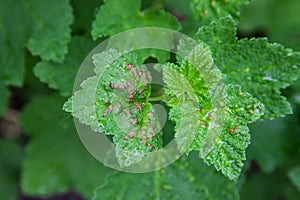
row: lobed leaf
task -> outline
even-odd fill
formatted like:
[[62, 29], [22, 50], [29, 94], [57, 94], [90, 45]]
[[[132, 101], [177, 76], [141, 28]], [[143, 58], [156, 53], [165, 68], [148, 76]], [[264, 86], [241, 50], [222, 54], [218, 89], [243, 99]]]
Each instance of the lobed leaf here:
[[63, 61], [68, 51], [67, 46], [71, 38], [71, 25], [73, 21], [73, 17], [72, 8], [68, 0], [45, 0], [41, 1], [29, 0], [24, 1], [28, 11], [31, 15], [33, 23], [32, 24], [32, 32], [28, 41], [27, 46], [33, 55], [39, 55], [43, 60], [59, 62]]
[[275, 43], [268, 43], [267, 39], [263, 38], [257, 38], [236, 40], [236, 30], [234, 22], [231, 17], [225, 17], [199, 29], [198, 33], [195, 35], [195, 39], [200, 42], [204, 42], [210, 47], [215, 63], [225, 75], [225, 82], [241, 85], [243, 91], [248, 92], [258, 99], [265, 105], [266, 110], [263, 119], [272, 119], [277, 117], [281, 117], [292, 112], [291, 108], [285, 97], [280, 95], [280, 89], [286, 88], [288, 86], [300, 76], [300, 69], [299, 65], [300, 61], [300, 54]]
[[57, 63], [50, 61], [43, 60], [36, 64], [34, 71], [35, 76], [39, 78], [41, 82], [47, 83], [49, 87], [55, 89], [59, 90], [59, 91], [62, 96], [66, 96], [71, 95], [73, 90], [73, 86], [77, 72], [80, 66], [84, 59], [92, 48], [93, 48], [94, 44], [89, 38], [85, 37], [74, 36], [69, 46], [69, 52], [66, 57], [65, 61], [62, 63]]
[[154, 149], [158, 149], [162, 146], [161, 133], [159, 130], [159, 125], [153, 106], [147, 101], [150, 94], [150, 88], [149, 81], [151, 81], [151, 77], [149, 72], [145, 66], [140, 65], [135, 54], [126, 54], [120, 57], [120, 53], [112, 50], [93, 55], [93, 61], [95, 68], [96, 76], [90, 77], [82, 83], [82, 89], [75, 92], [74, 96], [64, 105], [64, 110], [71, 112], [74, 117], [78, 118], [80, 122], [90, 126], [95, 131], [109, 135], [113, 135], [113, 140], [116, 146], [116, 156], [121, 167], [129, 166], [133, 163], [140, 161], [148, 153]]
[[[187, 153], [193, 150], [198, 150], [200, 154], [207, 164], [213, 165], [224, 174], [231, 179], [236, 179], [239, 175], [243, 165], [242, 161], [245, 160], [245, 150], [250, 142], [249, 130], [247, 124], [259, 119], [263, 113], [263, 105], [249, 94], [242, 92], [240, 86], [230, 84], [222, 86], [218, 81], [222, 80], [216, 69], [212, 67], [214, 65], [210, 56], [210, 52], [200, 44], [199, 46], [192, 51], [181, 64], [181, 67], [172, 66], [177, 70], [167, 67], [164, 68], [164, 79], [167, 88], [166, 92], [173, 98], [169, 101], [168, 105], [172, 107], [170, 113], [170, 118], [176, 123], [175, 130], [175, 137], [181, 151]], [[192, 108], [187, 108], [183, 102], [194, 98], [189, 98], [189, 92], [197, 96], [197, 100], [193, 102]], [[181, 143], [187, 140], [186, 138], [193, 138], [192, 143], [185, 144], [183, 151]], [[188, 122], [193, 124], [191, 129], [182, 129], [181, 124], [187, 126]]]

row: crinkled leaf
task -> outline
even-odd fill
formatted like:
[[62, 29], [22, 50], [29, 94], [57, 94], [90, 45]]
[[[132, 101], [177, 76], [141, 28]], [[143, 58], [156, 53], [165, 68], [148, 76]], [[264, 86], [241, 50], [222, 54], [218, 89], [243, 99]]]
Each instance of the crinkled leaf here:
[[295, 186], [296, 186], [299, 191], [300, 191], [300, 166], [297, 166], [290, 170], [288, 174], [290, 179]]
[[28, 35], [28, 14], [24, 7], [24, 2], [20, 0], [3, 0], [0, 4], [0, 68], [0, 79], [4, 81], [4, 84], [8, 85], [21, 86], [23, 82], [23, 78], [25, 69], [24, 64], [24, 56], [25, 52], [24, 48]]
[[0, 163], [1, 161], [0, 170], [0, 198], [2, 199], [9, 200], [13, 200], [17, 199], [18, 193], [18, 186], [19, 172], [23, 154], [21, 148], [21, 146], [12, 141], [1, 139], [0, 142]]
[[64, 99], [51, 95], [37, 98], [30, 102], [24, 109], [21, 115], [21, 124], [26, 133], [30, 136], [30, 140], [26, 148], [26, 155], [24, 163], [22, 167], [21, 184], [22, 191], [26, 194], [33, 195], [51, 195], [65, 192], [70, 189], [74, 189], [78, 191], [86, 197], [91, 195], [91, 188], [95, 187], [103, 178], [109, 170], [90, 156], [90, 155], [84, 148], [77, 134], [72, 121], [61, 109]]
[[145, 66], [140, 65], [135, 54], [126, 54], [118, 59], [119, 53], [115, 51], [112, 50], [93, 55], [93, 61], [95, 68], [96, 76], [90, 77], [82, 83], [82, 89], [75, 92], [74, 96], [64, 105], [64, 110], [71, 111], [73, 116], [79, 119], [81, 123], [88, 125], [95, 131], [104, 133], [108, 135], [113, 135], [113, 140], [116, 146], [116, 156], [121, 167], [127, 166], [137, 162], [149, 152], [162, 146], [161, 135], [159, 131], [159, 124], [154, 110], [151, 104], [147, 102], [150, 92], [150, 88], [149, 81], [151, 81], [151, 77], [149, 72]]
[[49, 61], [44, 60], [37, 63], [34, 69], [35, 75], [43, 82], [47, 83], [51, 88], [56, 89], [60, 91], [61, 95], [66, 96], [72, 94], [74, 81], [75, 81], [75, 77], [80, 66], [84, 59], [92, 48], [93, 48], [94, 44], [89, 38], [85, 37], [77, 37], [73, 37], [69, 47], [69, 52], [66, 57], [64, 63], [56, 63]]
[[176, 200], [183, 199], [210, 199], [235, 200], [239, 199], [239, 195], [234, 185], [234, 183], [223, 177], [213, 169], [207, 166], [193, 154], [188, 158], [183, 156], [182, 158], [166, 168], [154, 172], [141, 174], [119, 173], [111, 175], [106, 178], [106, 182], [95, 190], [93, 200], [120, 199], [130, 199], [134, 200], [147, 199], [172, 199]]
[[[179, 151], [183, 153], [190, 152], [189, 148], [195, 137], [199, 124], [199, 120], [198, 98], [188, 80], [177, 70], [175, 65], [171, 66], [173, 67], [165, 66], [163, 69], [163, 77], [166, 84], [166, 92], [174, 97], [168, 101], [168, 106], [175, 107], [170, 110], [170, 119], [176, 122], [175, 131], [175, 140], [178, 146]], [[177, 116], [180, 115], [180, 118]]]
[[263, 38], [255, 39], [245, 39], [237, 40], [236, 36], [236, 30], [235, 25], [231, 17], [226, 17], [218, 20], [207, 26], [201, 27], [195, 37], [197, 41], [206, 43], [211, 49], [215, 63], [226, 76], [224, 81], [227, 83], [241, 84], [242, 90], [250, 93], [264, 104], [267, 110], [262, 118], [269, 119], [283, 116], [292, 112], [291, 107], [284, 97], [280, 95], [280, 89], [285, 88], [300, 76], [300, 69], [299, 65], [300, 61], [300, 54], [275, 43], [268, 43], [267, 39]]
[[[188, 152], [192, 150], [196, 150], [200, 151], [200, 157], [204, 158], [205, 162], [210, 165], [214, 165], [219, 172], [219, 170], [231, 179], [236, 179], [239, 175], [243, 165], [242, 161], [245, 160], [245, 150], [250, 142], [249, 130], [247, 124], [259, 119], [263, 112], [263, 105], [249, 94], [242, 92], [240, 86], [236, 85], [225, 85], [224, 87], [218, 88], [217, 80], [220, 80], [220, 75], [216, 69], [212, 67], [213, 65], [209, 50], [203, 46], [194, 49], [182, 64], [180, 68], [177, 67], [178, 72], [169, 67], [164, 67], [164, 79], [167, 88], [166, 92], [178, 100], [171, 99], [168, 104], [171, 108], [170, 117], [176, 124], [175, 131], [176, 129], [175, 138], [180, 141], [194, 136], [194, 141], [182, 152]], [[188, 110], [183, 103], [183, 95], [185, 101], [193, 98], [189, 98], [192, 89], [195, 96], [196, 93], [198, 101], [194, 101], [193, 108], [193, 112], [190, 113], [191, 117], [187, 114]], [[195, 127], [183, 132], [180, 128], [180, 124], [186, 124], [188, 120]], [[210, 95], [221, 89], [225, 89], [218, 96]]]
[[250, 143], [250, 137], [249, 130], [247, 124], [255, 121], [259, 119], [263, 113], [263, 106], [258, 100], [254, 98], [248, 93], [242, 93], [240, 86], [234, 85], [228, 85], [225, 89], [227, 97], [224, 103], [225, 108], [224, 119], [222, 130], [218, 138], [215, 138], [215, 147], [208, 154], [204, 159], [207, 164], [215, 166], [217, 170], [221, 170], [223, 174], [227, 176], [231, 179], [237, 179], [241, 172], [243, 165], [242, 161], [246, 160], [245, 152], [247, 147]]
[[70, 5], [68, 0], [45, 0], [41, 1], [29, 0], [24, 0], [28, 11], [31, 15], [33, 23], [32, 24], [32, 32], [28, 41], [27, 46], [33, 55], [39, 55], [42, 59], [46, 60], [50, 60], [58, 62], [62, 62], [64, 59], [66, 53], [68, 52], [67, 45], [71, 39], [71, 25], [73, 21], [73, 17], [72, 8]]
[[191, 8], [193, 12], [195, 17], [200, 21], [204, 23], [211, 22], [225, 16], [230, 15], [234, 17], [235, 18], [239, 18], [240, 16], [240, 12], [239, 10], [240, 6], [246, 4], [250, 2], [250, 0], [191, 0]]

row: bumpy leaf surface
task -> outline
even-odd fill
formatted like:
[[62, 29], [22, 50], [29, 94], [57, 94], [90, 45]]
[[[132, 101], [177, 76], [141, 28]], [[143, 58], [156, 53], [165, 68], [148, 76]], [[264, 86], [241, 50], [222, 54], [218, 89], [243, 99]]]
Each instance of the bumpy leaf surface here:
[[31, 195], [51, 195], [65, 192], [71, 189], [75, 189], [88, 198], [92, 193], [91, 188], [96, 187], [103, 178], [110, 170], [91, 157], [89, 153], [84, 148], [76, 132], [72, 119], [67, 116], [61, 109], [64, 100], [63, 98], [52, 95], [37, 98], [25, 107], [21, 115], [21, 121], [22, 127], [30, 137], [30, 141], [26, 147], [26, 156], [22, 167], [21, 182], [22, 191], [26, 194]]
[[28, 41], [27, 46], [33, 55], [39, 55], [42, 59], [55, 61], [62, 62], [67, 52], [67, 45], [71, 38], [71, 25], [73, 21], [73, 17], [72, 8], [70, 5], [68, 0], [45, 0], [41, 1], [29, 0], [24, 0], [28, 11], [31, 15], [33, 21], [32, 26], [32, 32]]
[[147, 199], [172, 199], [176, 200], [183, 199], [210, 199], [235, 200], [239, 199], [238, 191], [236, 189], [233, 182], [231, 182], [211, 168], [207, 166], [193, 154], [188, 158], [183, 156], [182, 158], [166, 168], [154, 172], [142, 174], [118, 173], [107, 177], [106, 182], [95, 190], [93, 200], [120, 199], [130, 199], [134, 200]]
[[291, 84], [295, 80], [300, 77], [300, 69], [299, 65], [300, 61], [300, 54], [275, 43], [268, 43], [267, 38], [249, 39], [245, 39], [237, 40], [236, 36], [236, 30], [234, 22], [231, 17], [224, 17], [206, 26], [201, 27], [195, 37], [197, 41], [205, 42], [211, 49], [215, 63], [225, 75], [225, 83], [232, 83], [242, 85], [242, 90], [248, 92], [261, 101], [266, 106], [266, 111], [263, 118], [270, 119], [283, 116], [292, 113], [291, 108], [285, 97], [280, 95], [280, 89], [285, 88]]
[[86, 37], [78, 37], [74, 36], [69, 46], [69, 52], [64, 62], [62, 64], [43, 60], [36, 64], [34, 70], [34, 74], [43, 82], [47, 83], [50, 88], [56, 89], [60, 91], [60, 94], [64, 96], [71, 95], [73, 90], [73, 86], [77, 72], [82, 62], [89, 52], [94, 46], [92, 40]]
[[[207, 83], [203, 77], [209, 75], [205, 70], [210, 69], [213, 64], [209, 52], [207, 48], [195, 48], [187, 58], [187, 60], [182, 62], [181, 67], [172, 66], [176, 69], [169, 67], [164, 67], [164, 79], [167, 88], [166, 92], [170, 95], [175, 97], [168, 102], [169, 106], [173, 107], [170, 112], [170, 118], [176, 123], [175, 132], [175, 137], [182, 152], [188, 152], [194, 150], [200, 151], [200, 155], [209, 165], [213, 165], [224, 174], [231, 179], [236, 179], [239, 175], [243, 165], [242, 161], [245, 160], [245, 150], [250, 142], [249, 130], [247, 124], [259, 119], [263, 112], [263, 105], [249, 94], [242, 92], [240, 86], [236, 85], [225, 85], [220, 97], [214, 97], [210, 94], [215, 87], [211, 88], [211, 84], [216, 84], [213, 80], [213, 76], [208, 76], [211, 82]], [[185, 101], [189, 102], [188, 100], [197, 98], [190, 106], [194, 107], [187, 109], [182, 97], [183, 96]], [[182, 150], [182, 141], [187, 141], [187, 137], [190, 142], [194, 138], [193, 142], [183, 144], [187, 146]], [[217, 98], [221, 99], [216, 104], [212, 104]], [[181, 85], [177, 83], [179, 80], [186, 84]], [[198, 63], [192, 58], [199, 58]], [[188, 122], [193, 124], [186, 128]], [[218, 76], [214, 73], [216, 81]], [[216, 129], [219, 125], [220, 129]], [[192, 66], [189, 62], [194, 64]]]
[[250, 0], [191, 0], [191, 8], [196, 18], [200, 21], [205, 22], [203, 23], [211, 22], [225, 16], [230, 15], [234, 17], [235, 18], [239, 18], [240, 14], [239, 7], [244, 4], [246, 4], [250, 2]]
[[134, 54], [127, 54], [113, 61], [113, 57], [119, 54], [114, 50], [98, 54], [93, 55], [96, 76], [90, 77], [82, 83], [82, 89], [77, 91], [74, 95], [64, 106], [65, 110], [71, 112], [74, 117], [78, 118], [80, 122], [90, 126], [94, 131], [103, 132], [108, 135], [113, 135], [113, 140], [116, 145], [116, 155], [121, 167], [128, 166], [133, 163], [137, 162], [149, 152], [162, 146], [161, 135], [159, 131], [159, 124], [152, 105], [147, 101], [151, 90], [149, 83], [152, 80], [150, 74], [146, 67], [141, 65]]

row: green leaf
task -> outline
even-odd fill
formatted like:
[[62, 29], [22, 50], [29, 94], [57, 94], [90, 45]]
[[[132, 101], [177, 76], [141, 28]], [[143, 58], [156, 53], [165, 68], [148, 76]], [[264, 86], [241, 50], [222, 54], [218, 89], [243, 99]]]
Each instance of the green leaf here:
[[[92, 29], [91, 33], [94, 40], [106, 36], [112, 36], [118, 33], [128, 30], [136, 28], [145, 27], [159, 27], [171, 29], [176, 30], [180, 30], [180, 25], [176, 18], [172, 15], [166, 11], [151, 7], [145, 10], [141, 11], [141, 0], [106, 0], [97, 13], [96, 18], [92, 25]], [[165, 63], [169, 58], [169, 53], [158, 49], [142, 49], [137, 52], [141, 61], [145, 60], [150, 56], [158, 59], [159, 63]], [[123, 48], [128, 47], [122, 43], [127, 39], [130, 41], [135, 41], [140, 39], [144, 40], [147, 36], [143, 35], [142, 38], [123, 38], [116, 43], [120, 42]], [[148, 33], [152, 40], [156, 40], [156, 36], [151, 33]], [[130, 48], [135, 48], [135, 45], [130, 45]], [[169, 46], [173, 44], [171, 40]], [[110, 48], [116, 49], [116, 47], [114, 46]], [[133, 36], [128, 34], [127, 36]]]
[[265, 105], [266, 111], [263, 117], [265, 119], [271, 119], [284, 116], [293, 112], [285, 97], [280, 95], [280, 89], [285, 88], [288, 86], [300, 76], [300, 69], [299, 65], [300, 61], [300, 57], [298, 52], [294, 52], [290, 49], [286, 49], [279, 44], [273, 43], [268, 43], [267, 39], [263, 38], [255, 39], [245, 39], [237, 40], [236, 36], [236, 30], [234, 22], [231, 17], [225, 17], [199, 29], [198, 33], [196, 34], [195, 39], [200, 42], [204, 42], [210, 47], [215, 63], [225, 75], [225, 83], [232, 83], [241, 85], [243, 91], [248, 92], [258, 99]]
[[68, 0], [45, 0], [41, 1], [29, 0], [25, 0], [26, 7], [32, 18], [32, 32], [28, 41], [27, 46], [33, 55], [39, 55], [43, 60], [61, 62], [64, 60], [65, 55], [68, 51], [67, 46], [71, 38], [71, 25], [73, 21], [73, 17], [72, 8], [70, 5]]
[[21, 86], [23, 82], [24, 74], [25, 70], [24, 63], [25, 50], [24, 52], [25, 44], [28, 36], [28, 15], [24, 7], [24, 2], [20, 0], [5, 0], [0, 2], [0, 67], [0, 78], [4, 83], [6, 85]]
[[299, 191], [300, 191], [300, 166], [297, 166], [290, 170], [288, 174], [290, 179], [295, 186], [296, 186]]
[[151, 151], [154, 149], [158, 149], [162, 147], [161, 134], [158, 130], [159, 124], [154, 109], [148, 101], [151, 89], [149, 83], [151, 79], [150, 73], [147, 68], [139, 63], [135, 54], [129, 53], [117, 58], [119, 54], [117, 51], [111, 50], [93, 55], [93, 62], [95, 66], [95, 71], [97, 75], [90, 77], [81, 84], [82, 89], [75, 92], [74, 96], [65, 103], [64, 108], [65, 111], [71, 111], [73, 116], [79, 119], [80, 122], [89, 126], [95, 131], [109, 135], [113, 135], [113, 140], [116, 146], [116, 156], [121, 167], [128, 166], [139, 161]]
[[166, 168], [154, 172], [142, 174], [116, 173], [107, 177], [106, 182], [95, 190], [93, 200], [120, 199], [130, 199], [134, 200], [147, 199], [172, 199], [176, 200], [183, 199], [211, 199], [234, 200], [239, 199], [239, 195], [234, 185], [234, 183], [223, 177], [213, 169], [207, 166], [201, 161], [196, 158], [195, 153], [188, 158], [183, 156], [182, 158]]
[[230, 15], [237, 19], [241, 16], [240, 15], [239, 7], [250, 2], [250, 0], [191, 0], [191, 8], [193, 12], [196, 19], [204, 23], [208, 23], [218, 19], [225, 16]]
[[94, 46], [94, 42], [89, 38], [85, 37], [74, 36], [69, 46], [69, 52], [66, 57], [64, 63], [56, 63], [49, 61], [44, 60], [37, 63], [34, 69], [34, 74], [43, 82], [47, 83], [49, 86], [51, 88], [59, 90], [60, 94], [63, 96], [67, 96], [72, 94], [73, 88], [74, 83], [77, 72], [81, 64], [89, 52]]
[[31, 195], [39, 195], [46, 196], [66, 192], [67, 190], [74, 189], [78, 191], [86, 197], [90, 197], [92, 193], [91, 188], [102, 182], [104, 175], [110, 171], [92, 157], [84, 148], [76, 132], [72, 119], [67, 116], [61, 109], [64, 99], [52, 95], [37, 98], [32, 100], [24, 109], [21, 115], [21, 125], [25, 132], [30, 136], [30, 140], [26, 147], [26, 156], [22, 167], [21, 184], [22, 191], [26, 194]]
[[153, 8], [144, 11], [140, 11], [141, 7], [141, 0], [105, 0], [103, 4], [97, 14], [92, 26], [92, 35], [94, 40], [100, 37], [107, 36], [111, 36], [123, 31], [130, 29], [142, 27], [161, 27], [173, 29], [178, 30], [180, 26], [175, 17], [168, 13], [162, 10], [156, 10]]
[[[175, 138], [181, 151], [188, 153], [189, 151], [196, 150], [200, 151], [200, 157], [204, 158], [205, 162], [210, 165], [214, 165], [218, 171], [221, 170], [223, 174], [227, 176], [231, 179], [236, 179], [239, 175], [243, 165], [242, 161], [245, 160], [245, 152], [246, 148], [250, 142], [249, 130], [247, 124], [255, 121], [260, 118], [263, 113], [263, 105], [248, 93], [243, 93], [240, 86], [236, 85], [224, 85], [224, 91], [218, 92], [223, 87], [218, 85], [218, 80], [222, 80], [218, 71], [211, 66], [214, 66], [209, 50], [200, 44], [186, 58], [182, 63], [180, 68], [173, 65], [176, 70], [169, 67], [164, 67], [164, 80], [166, 84], [166, 92], [173, 98], [169, 101], [168, 105], [172, 107], [170, 113], [170, 118], [176, 123], [175, 130]], [[193, 107], [187, 109], [187, 105]], [[187, 126], [188, 123], [192, 125]]]
[[19, 172], [22, 159], [23, 155], [21, 148], [21, 146], [14, 142], [9, 140], [1, 139], [0, 142], [0, 163], [1, 161], [0, 170], [0, 195], [1, 199], [9, 200], [13, 200], [17, 199], [18, 193], [18, 186]]

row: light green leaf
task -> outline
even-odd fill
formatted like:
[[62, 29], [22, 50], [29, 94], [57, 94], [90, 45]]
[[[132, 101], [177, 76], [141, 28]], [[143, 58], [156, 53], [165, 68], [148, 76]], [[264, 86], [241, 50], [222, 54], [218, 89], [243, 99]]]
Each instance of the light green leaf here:
[[26, 156], [22, 167], [21, 184], [22, 191], [28, 195], [39, 195], [46, 196], [65, 192], [73, 188], [88, 198], [92, 194], [91, 189], [101, 182], [109, 169], [105, 167], [89, 155], [79, 139], [72, 121], [61, 109], [64, 99], [52, 95], [37, 98], [30, 102], [24, 109], [21, 115], [21, 123], [24, 130], [30, 137], [30, 140], [26, 147]]
[[[224, 110], [225, 112], [223, 118], [224, 118], [222, 130], [218, 137], [214, 138], [215, 144], [214, 148], [207, 154], [204, 159], [206, 163], [210, 165], [214, 165], [218, 171], [221, 170], [223, 174], [227, 176], [231, 179], [237, 179], [241, 172], [243, 165], [242, 161], [246, 160], [245, 152], [247, 147], [250, 143], [250, 138], [249, 129], [246, 125], [259, 119], [262, 115], [264, 110], [264, 106], [256, 99], [252, 97], [249, 93], [242, 93], [240, 86], [234, 85], [227, 85], [225, 88], [226, 94], [227, 96], [224, 102]], [[200, 137], [199, 140], [195, 142], [201, 141]]]
[[43, 82], [47, 83], [49, 86], [51, 88], [59, 90], [61, 95], [67, 96], [72, 94], [75, 77], [80, 66], [83, 61], [89, 52], [94, 46], [92, 40], [86, 37], [82, 37], [74, 36], [69, 46], [69, 52], [66, 57], [64, 63], [56, 63], [49, 61], [44, 60], [37, 63], [34, 69], [34, 74]]
[[125, 167], [137, 162], [148, 153], [154, 149], [158, 149], [162, 147], [161, 134], [158, 130], [159, 124], [155, 112], [152, 106], [148, 101], [151, 89], [149, 83], [151, 79], [150, 73], [147, 68], [139, 63], [135, 54], [129, 53], [117, 58], [119, 55], [118, 51], [111, 50], [93, 55], [93, 59], [96, 75], [88, 78], [81, 85], [82, 89], [76, 91], [74, 95], [64, 106], [64, 110], [72, 113], [74, 117], [78, 118], [80, 122], [89, 126], [95, 131], [109, 135], [113, 135], [113, 140], [116, 146], [116, 156], [121, 167]]
[[1, 161], [0, 170], [0, 198], [2, 199], [9, 200], [13, 200], [17, 199], [18, 193], [18, 186], [19, 172], [22, 159], [23, 155], [21, 148], [21, 146], [14, 142], [9, 140], [1, 139], [0, 142], [0, 163]]
[[291, 107], [284, 97], [280, 95], [280, 89], [285, 88], [291, 84], [295, 80], [300, 77], [300, 69], [299, 65], [300, 61], [300, 54], [275, 43], [268, 43], [267, 39], [263, 38], [255, 39], [245, 39], [237, 40], [236, 36], [236, 30], [235, 25], [231, 17], [225, 17], [199, 29], [198, 33], [196, 34], [195, 39], [200, 42], [204, 42], [210, 47], [215, 63], [225, 75], [225, 83], [232, 83], [242, 85], [242, 90], [248, 92], [261, 101], [265, 105], [266, 111], [263, 118], [270, 119], [283, 116], [292, 113]]
[[240, 6], [246, 4], [250, 2], [250, 0], [191, 0], [191, 8], [196, 18], [200, 21], [204, 23], [208, 23], [218, 19], [225, 16], [230, 15], [237, 19], [238, 18], [240, 17], [240, 12], [239, 10]]
[[21, 86], [23, 82], [25, 67], [24, 68], [25, 45], [28, 35], [28, 14], [24, 7], [24, 2], [20, 0], [3, 0], [0, 4], [0, 68], [0, 79], [4, 81], [2, 82], [6, 85]]
[[73, 17], [72, 8], [70, 5], [68, 0], [45, 0], [41, 1], [29, 0], [24, 0], [25, 4], [27, 8], [27, 11], [31, 14], [32, 20], [32, 32], [28, 41], [27, 46], [33, 55], [39, 55], [42, 59], [47, 61], [51, 60], [57, 62], [63, 62], [65, 55], [68, 51], [67, 46], [71, 38], [71, 25], [73, 21]]
[[238, 200], [239, 196], [238, 192], [235, 187], [234, 183], [219, 174], [213, 169], [207, 166], [193, 154], [188, 158], [183, 156], [182, 158], [166, 168], [154, 172], [142, 174], [116, 173], [106, 178], [106, 182], [95, 190], [93, 200], [120, 199], [129, 199], [133, 200], [148, 199], [172, 199], [176, 200], [183, 199], [193, 199]]
[[[240, 86], [231, 84], [222, 86], [219, 81], [222, 81], [220, 72], [215, 68], [209, 50], [201, 45], [193, 49], [182, 63], [180, 67], [173, 66], [174, 69], [167, 67], [164, 68], [164, 80], [166, 84], [166, 91], [172, 98], [167, 104], [171, 106], [170, 117], [176, 124], [175, 129], [175, 137], [180, 144], [188, 138], [193, 143], [184, 144], [185, 149], [181, 149], [183, 145], [179, 145], [181, 152], [188, 152], [197, 149], [200, 153], [200, 157], [204, 159], [207, 164], [215, 166], [218, 171], [221, 170], [223, 174], [227, 176], [231, 179], [236, 179], [239, 175], [243, 165], [242, 161], [245, 160], [245, 152], [246, 148], [250, 142], [249, 130], [247, 124], [259, 119], [263, 113], [263, 105], [249, 94], [242, 92]], [[190, 99], [196, 99], [191, 106], [194, 107], [188, 109], [183, 102]], [[187, 125], [188, 122], [193, 125], [190, 128], [182, 129], [181, 124]], [[188, 97], [196, 94], [195, 98]]]

